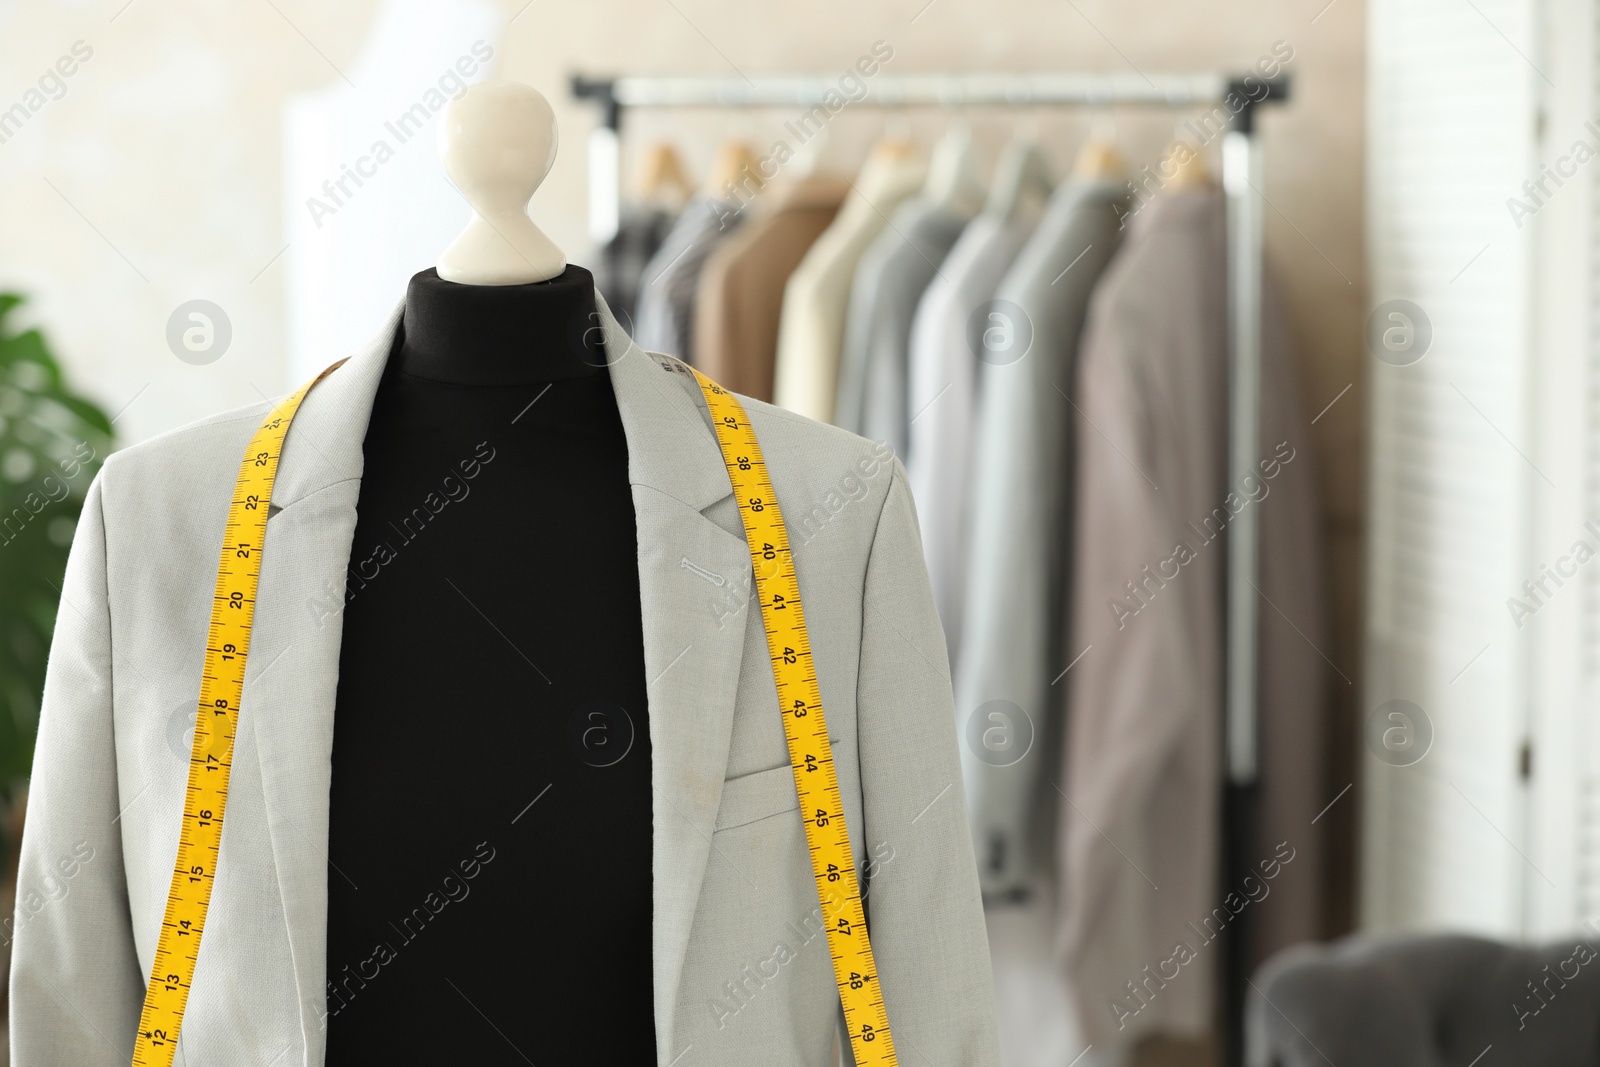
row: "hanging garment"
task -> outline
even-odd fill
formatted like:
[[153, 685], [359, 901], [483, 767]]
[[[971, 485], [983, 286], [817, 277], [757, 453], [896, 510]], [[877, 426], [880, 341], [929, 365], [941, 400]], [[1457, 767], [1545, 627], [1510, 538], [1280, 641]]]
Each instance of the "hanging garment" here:
[[[680, 362], [633, 345], [597, 296], [612, 385], [627, 440], [640, 553], [616, 565], [638, 567], [651, 734], [654, 898], [650, 953], [659, 1061], [719, 1065], [828, 1065], [841, 1002], [825, 935], [760, 615], [748, 601], [753, 559], [699, 388]], [[46, 682], [17, 883], [18, 899], [54, 897], [15, 930], [10, 1024], [15, 1062], [33, 1067], [125, 1067], [171, 879], [189, 760], [170, 740], [199, 685], [218, 551], [243, 449], [271, 406], [263, 401], [117, 451], [90, 486], [68, 564]], [[853, 478], [863, 490], [830, 517], [826, 536], [791, 542], [851, 840], [867, 880], [877, 974], [893, 1032], [905, 1049], [936, 1049], [952, 1063], [997, 1067], [992, 982], [964, 804], [942, 638], [921, 558], [915, 512], [901, 463], [865, 442], [751, 400], [746, 408], [791, 520]], [[322, 1064], [329, 787], [342, 610], [362, 476], [362, 436], [402, 310], [397, 305], [380, 333], [308, 394], [285, 443], [275, 485], [250, 652], [262, 661], [246, 680], [223, 847], [197, 982], [189, 996], [181, 1041], [189, 1064]], [[492, 717], [521, 709], [438, 709], [438, 729], [476, 731], [493, 745]], [[506, 846], [517, 811], [486, 811], [466, 842]], [[485, 861], [472, 891], [514, 893]], [[470, 661], [395, 664], [397, 670], [470, 671]], [[531, 971], [560, 974], [560, 960], [528, 960]], [[357, 969], [379, 982], [382, 954]], [[582, 877], [573, 878], [574, 910], [582, 910]]]
[[1043, 206], [1031, 197], [1010, 217], [984, 212], [965, 228], [927, 288], [917, 308], [911, 332], [908, 375], [908, 474], [920, 517], [924, 552], [952, 663], [956, 663], [963, 612], [968, 516], [968, 479], [975, 418], [976, 344], [980, 346], [991, 328], [1005, 328], [990, 317], [998, 312], [989, 305], [1002, 279], [1037, 224]]
[[639, 296], [634, 330], [637, 343], [646, 350], [666, 353], [693, 363], [693, 320], [699, 275], [707, 259], [723, 241], [729, 238], [744, 219], [744, 213], [716, 198], [704, 195], [690, 202], [645, 269]]
[[1071, 997], [1055, 948], [1058, 915], [1053, 866], [1043, 865], [1032, 879], [1027, 896], [1005, 901], [986, 900], [984, 908], [994, 980], [1001, 1062], [1008, 1067], [1128, 1067], [1132, 1049], [1109, 1044], [1090, 1045], [1070, 1007]]
[[631, 207], [623, 212], [618, 231], [600, 250], [599, 265], [594, 272], [596, 287], [603, 293], [621, 322], [630, 327], [636, 318], [638, 296], [648, 263], [659, 249], [676, 220], [677, 214], [660, 207]]
[[1061, 659], [1072, 463], [1072, 404], [1069, 398], [1081, 328], [1094, 285], [1118, 244], [1122, 189], [1111, 182], [1071, 182], [1055, 191], [1045, 217], [998, 288], [996, 299], [1007, 302], [999, 334], [978, 365], [979, 431], [974, 442], [969, 509], [972, 519], [962, 639], [954, 688], [981, 883], [986, 894], [1006, 896], [1025, 889], [1044, 828], [1037, 814], [1055, 809], [1047, 801], [1056, 768], [1049, 741], [1059, 737], [1060, 679], [1071, 659]]
[[786, 188], [763, 191], [757, 213], [709, 257], [699, 279], [693, 343], [696, 365], [726, 389], [771, 402], [783, 295], [787, 281], [810, 247], [833, 221], [849, 187], [843, 180], [818, 177], [803, 179]]
[[[1333, 795], [1322, 782], [1322, 630], [1315, 478], [1309, 426], [1301, 418], [1282, 324], [1271, 286], [1264, 292], [1260, 455], [1256, 477], [1228, 484], [1227, 252], [1224, 198], [1216, 188], [1163, 192], [1132, 217], [1125, 246], [1096, 293], [1079, 366], [1078, 495], [1070, 639], [1060, 654], [1083, 657], [1067, 677], [1068, 733], [1059, 807], [1062, 922], [1058, 946], [1086, 1036], [1095, 1043], [1124, 1042], [1151, 1032], [1201, 1033], [1212, 1025], [1218, 950], [1212, 941], [1244, 907], [1250, 909], [1262, 955], [1290, 941], [1316, 937], [1322, 859], [1312, 821]], [[1218, 890], [1226, 540], [1231, 518], [1247, 507], [1260, 509], [1260, 829], [1251, 866]]]
[[919, 160], [903, 154], [874, 153], [856, 180], [837, 217], [807, 253], [786, 284], [781, 315], [774, 394], [776, 404], [821, 422], [831, 422], [851, 284], [860, 258], [897, 206], [922, 186], [927, 168]]
[[898, 456], [905, 457], [908, 443], [907, 382], [911, 324], [921, 297], [969, 220], [967, 215], [919, 197], [900, 205], [887, 226], [862, 255], [851, 288], [834, 405], [834, 423], [868, 438], [886, 442]]

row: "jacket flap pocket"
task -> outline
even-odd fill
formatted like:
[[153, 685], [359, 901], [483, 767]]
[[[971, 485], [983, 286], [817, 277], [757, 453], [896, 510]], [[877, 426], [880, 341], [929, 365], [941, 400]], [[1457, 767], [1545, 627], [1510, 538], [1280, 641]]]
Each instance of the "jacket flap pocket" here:
[[786, 765], [725, 780], [715, 830], [721, 830], [743, 825], [781, 813], [798, 809], [798, 798], [792, 767]]

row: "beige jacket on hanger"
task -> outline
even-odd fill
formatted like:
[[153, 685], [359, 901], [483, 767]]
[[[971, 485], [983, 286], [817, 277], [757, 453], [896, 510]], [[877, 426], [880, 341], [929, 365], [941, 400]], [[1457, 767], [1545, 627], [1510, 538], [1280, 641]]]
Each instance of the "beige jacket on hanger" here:
[[779, 335], [774, 400], [780, 406], [825, 423], [832, 420], [849, 297], [857, 263], [897, 206], [921, 188], [926, 176], [925, 163], [908, 156], [883, 158], [874, 154], [863, 169], [833, 223], [812, 246], [785, 286]]
[[[653, 983], [658, 1065], [826, 1067], [842, 1012], [807, 848], [761, 615], [751, 597], [751, 553], [700, 388], [680, 361], [639, 349], [598, 302], [612, 382], [625, 433], [638, 532], [639, 569], [653, 783]], [[18, 877], [18, 901], [42, 900], [16, 928], [10, 982], [12, 1062], [22, 1067], [127, 1067], [164, 912], [190, 762], [169, 743], [171, 714], [198, 692], [220, 545], [241, 456], [270, 403], [263, 402], [208, 418], [114, 453], [91, 485], [72, 548], [48, 667]], [[989, 956], [964, 807], [944, 646], [922, 558], [916, 517], [901, 463], [869, 442], [752, 400], [745, 403], [785, 513], [857, 869], [863, 873], [878, 980], [904, 1063], [920, 1048], [961, 1065], [998, 1065]], [[402, 307], [370, 342], [309, 393], [286, 439], [272, 495], [221, 855], [176, 1062], [194, 1067], [320, 1067], [324, 1061], [329, 787], [344, 586], [362, 474], [364, 431]], [[560, 960], [529, 959], [528, 996], [560, 976]], [[460, 708], [439, 708], [439, 729], [466, 729]]]
[[779, 328], [785, 285], [809, 249], [833, 221], [850, 186], [841, 179], [809, 177], [783, 187], [764, 190], [749, 220], [711, 254], [701, 272], [696, 299], [693, 351], [696, 366], [727, 389], [765, 401], [772, 401]]
[[[1216, 188], [1162, 191], [1128, 220], [1128, 237], [1096, 291], [1082, 345], [1077, 389], [1078, 496], [1070, 642], [1061, 654], [1082, 657], [1066, 676], [1068, 734], [1059, 803], [1060, 951], [1087, 1039], [1103, 1047], [1154, 1032], [1200, 1034], [1212, 1026], [1222, 932], [1249, 909], [1259, 955], [1319, 934], [1323, 853], [1312, 821], [1343, 785], [1325, 780], [1323, 707], [1326, 666], [1314, 447], [1300, 407], [1284, 328], [1270, 283], [1264, 296], [1260, 453], [1256, 477], [1241, 485], [1228, 484], [1227, 249], [1223, 195]], [[1226, 535], [1233, 516], [1247, 507], [1260, 509], [1259, 593], [1260, 823], [1247, 871], [1233, 872], [1219, 888]]]

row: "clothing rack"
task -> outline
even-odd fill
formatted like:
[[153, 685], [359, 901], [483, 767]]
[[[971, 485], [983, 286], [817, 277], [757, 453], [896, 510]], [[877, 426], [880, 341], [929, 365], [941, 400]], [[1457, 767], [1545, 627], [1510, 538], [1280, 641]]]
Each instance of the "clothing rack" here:
[[[1263, 229], [1262, 151], [1254, 120], [1257, 107], [1290, 99], [1290, 79], [1213, 74], [1144, 76], [1048, 73], [1027, 75], [943, 74], [874, 77], [864, 98], [850, 102], [848, 108], [1137, 106], [1171, 110], [1243, 101], [1222, 141], [1224, 192], [1226, 196], [1230, 351], [1229, 487], [1238, 487], [1255, 474], [1259, 451]], [[631, 108], [731, 108], [816, 107], [837, 84], [834, 76], [689, 77], [685, 76], [595, 78], [573, 75], [571, 92], [600, 106], [603, 120], [589, 136], [590, 235], [602, 243], [617, 231], [621, 213], [620, 136], [624, 112]], [[1259, 509], [1245, 508], [1230, 522], [1227, 533], [1226, 656], [1224, 733], [1225, 775], [1222, 881], [1254, 867], [1250, 853], [1257, 798], [1259, 743], [1257, 698]], [[1242, 912], [1230, 928], [1223, 976], [1225, 1060], [1232, 1067], [1243, 1064], [1242, 1023], [1250, 953], [1249, 912]]]

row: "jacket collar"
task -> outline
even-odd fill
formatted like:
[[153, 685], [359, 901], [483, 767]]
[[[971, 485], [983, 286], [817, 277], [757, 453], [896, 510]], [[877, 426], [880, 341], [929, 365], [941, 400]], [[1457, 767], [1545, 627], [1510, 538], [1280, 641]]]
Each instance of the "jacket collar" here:
[[[744, 536], [703, 513], [732, 492], [701, 392], [687, 368], [673, 358], [645, 352], [626, 335], [598, 293], [595, 328], [601, 330], [628, 447], [628, 473], [635, 507], [652, 768], [653, 997], [661, 1065], [670, 1064], [683, 1050], [673, 1048], [675, 1009], [725, 774], [751, 601], [751, 562]], [[286, 439], [272, 497], [281, 508], [269, 523], [242, 709], [254, 732], [268, 827], [300, 1007], [300, 1024], [308, 1067], [322, 1063], [325, 1044], [328, 807], [343, 598], [363, 465], [363, 442], [378, 385], [403, 311], [398, 303], [377, 335], [314, 388], [303, 403]]]

